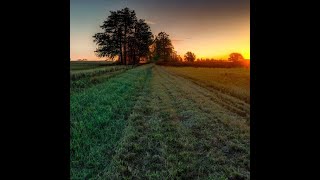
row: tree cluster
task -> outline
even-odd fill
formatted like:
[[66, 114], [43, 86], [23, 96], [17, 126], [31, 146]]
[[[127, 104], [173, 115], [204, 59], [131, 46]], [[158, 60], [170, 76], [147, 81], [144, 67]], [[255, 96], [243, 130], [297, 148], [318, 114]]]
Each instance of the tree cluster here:
[[136, 64], [139, 62], [140, 58], [149, 56], [149, 47], [153, 42], [153, 36], [149, 25], [142, 19], [138, 20], [136, 16], [135, 11], [128, 8], [124, 8], [124, 9], [116, 11], [110, 11], [111, 14], [108, 16], [107, 20], [104, 21], [102, 26], [100, 26], [104, 31], [100, 33], [96, 33], [93, 37], [95, 42], [98, 46], [95, 52], [98, 57], [107, 57], [113, 59], [117, 57], [121, 65], [122, 64]]

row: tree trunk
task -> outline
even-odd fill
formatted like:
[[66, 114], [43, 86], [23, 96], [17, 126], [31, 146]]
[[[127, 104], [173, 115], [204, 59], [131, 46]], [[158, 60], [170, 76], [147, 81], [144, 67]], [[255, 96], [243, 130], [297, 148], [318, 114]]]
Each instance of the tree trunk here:
[[120, 41], [120, 60], [121, 64], [125, 64], [123, 62], [123, 55], [122, 51], [123, 53], [122, 46], [122, 36], [120, 33], [119, 37]]
[[127, 23], [125, 18], [124, 36], [124, 53], [125, 65], [127, 65]]

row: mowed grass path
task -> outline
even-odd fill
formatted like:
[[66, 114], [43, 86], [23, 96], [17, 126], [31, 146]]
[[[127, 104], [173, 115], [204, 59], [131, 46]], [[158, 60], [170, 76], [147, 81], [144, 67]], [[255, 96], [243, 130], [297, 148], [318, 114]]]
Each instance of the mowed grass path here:
[[[90, 101], [91, 103], [84, 104], [78, 99], [71, 99], [76, 102], [77, 118], [72, 117], [71, 121], [84, 121], [81, 126], [77, 123], [71, 130], [77, 136], [76, 140], [71, 146], [77, 145], [73, 150], [71, 167], [72, 179], [189, 179], [249, 179], [250, 173], [250, 116], [250, 105], [239, 99], [219, 91], [211, 90], [198, 85], [191, 81], [168, 72], [164, 67], [149, 65], [130, 70], [111, 79], [105, 83], [86, 91], [88, 95], [76, 96], [84, 102]], [[126, 84], [126, 90], [121, 91], [121, 84]], [[117, 104], [112, 103], [120, 98]], [[126, 97], [119, 97], [127, 93]]]

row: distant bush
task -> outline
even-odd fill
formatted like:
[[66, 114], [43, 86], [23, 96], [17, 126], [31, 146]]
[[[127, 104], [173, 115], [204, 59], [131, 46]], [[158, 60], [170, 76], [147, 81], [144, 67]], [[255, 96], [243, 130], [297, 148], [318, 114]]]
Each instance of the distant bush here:
[[243, 61], [244, 60], [244, 56], [243, 58], [242, 54], [238, 53], [231, 53], [229, 56], [228, 60], [231, 61], [235, 62], [236, 61]]

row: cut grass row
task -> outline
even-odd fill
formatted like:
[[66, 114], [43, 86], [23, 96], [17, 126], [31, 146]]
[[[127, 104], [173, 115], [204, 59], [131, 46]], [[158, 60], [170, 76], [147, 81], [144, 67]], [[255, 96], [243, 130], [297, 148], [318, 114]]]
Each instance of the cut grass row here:
[[70, 136], [71, 142], [71, 179], [94, 179], [107, 169], [111, 163], [111, 158], [115, 152], [115, 148], [118, 142], [124, 134], [123, 131], [127, 124], [127, 119], [139, 95], [143, 90], [146, 83], [150, 78], [152, 65], [145, 65], [122, 73], [117, 76], [112, 78], [107, 81], [87, 89], [82, 92], [71, 94], [70, 100], [71, 124], [71, 132]]
[[73, 81], [78, 80], [84, 78], [95, 76], [98, 76], [106, 73], [113, 72], [121, 70], [125, 70], [133, 68], [131, 67], [133, 66], [117, 65], [115, 66], [111, 66], [96, 68], [92, 69], [88, 69], [79, 71], [71, 71], [70, 76], [70, 80]]
[[102, 68], [90, 69], [81, 71], [73, 72], [72, 70], [71, 74], [70, 78], [71, 78], [70, 82], [70, 86], [71, 90], [70, 89], [71, 94], [78, 92], [82, 92], [88, 88], [89, 88], [96, 85], [106, 81], [107, 80], [128, 70], [134, 68], [131, 66], [122, 66], [118, 65], [120, 66], [111, 66]]
[[73, 71], [83, 70], [90, 69], [98, 68], [104, 66], [114, 65], [114, 62], [98, 61], [70, 61], [70, 70]]

